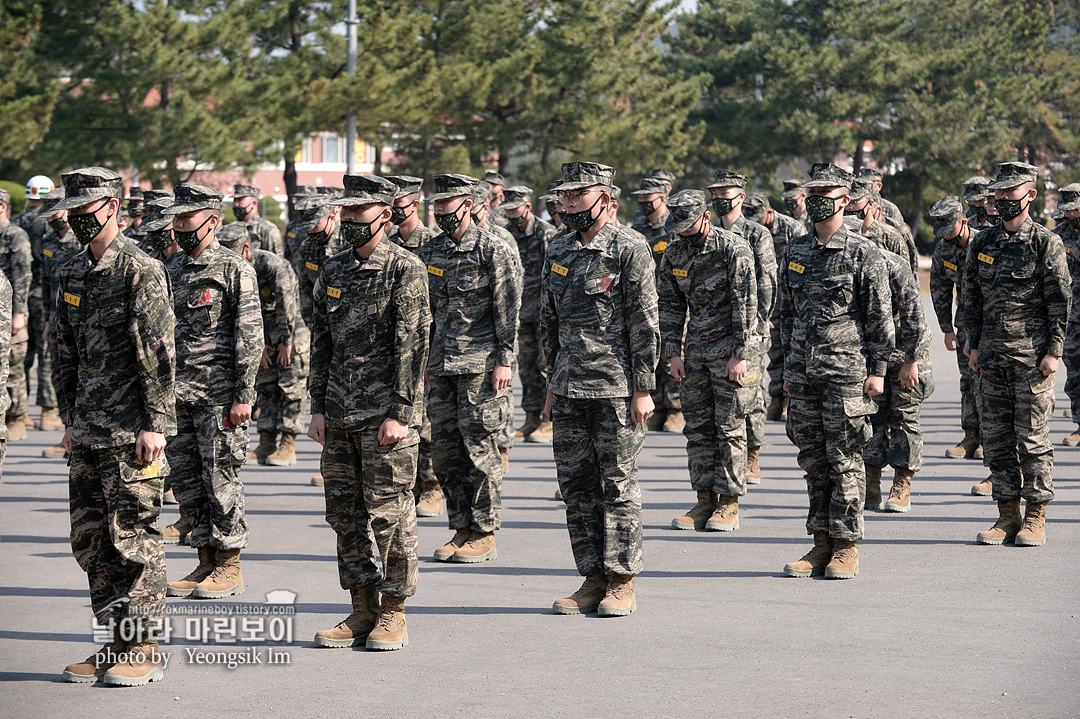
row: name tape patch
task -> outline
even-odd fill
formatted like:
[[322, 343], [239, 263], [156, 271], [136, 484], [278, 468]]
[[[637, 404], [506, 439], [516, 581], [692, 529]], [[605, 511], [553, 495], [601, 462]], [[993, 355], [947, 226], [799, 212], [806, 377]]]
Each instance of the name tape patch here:
[[562, 276], [566, 276], [568, 273], [568, 268], [555, 263], [553, 263], [552, 267], [552, 271]]
[[65, 302], [75, 307], [79, 307], [81, 303], [81, 298], [73, 295], [69, 293], [65, 292], [63, 297]]
[[977, 254], [977, 259], [991, 266], [994, 262], [994, 258], [982, 253]]
[[427, 270], [430, 274], [440, 277], [444, 276], [444, 272], [442, 269], [428, 265]]
[[685, 278], [688, 277], [688, 271], [681, 269], [673, 269], [673, 276]]
[[306, 268], [312, 271], [318, 271], [319, 269], [319, 265], [310, 262], [306, 262], [305, 264]]
[[943, 263], [946, 268], [951, 270], [956, 271], [958, 270], [958, 266], [952, 263], [945, 261]]
[[331, 297], [336, 299], [341, 297], [341, 290], [336, 288], [331, 287], [327, 286], [327, 295]]
[[802, 274], [805, 272], [805, 267], [801, 265], [794, 262], [789, 262], [788, 268], [793, 271]]

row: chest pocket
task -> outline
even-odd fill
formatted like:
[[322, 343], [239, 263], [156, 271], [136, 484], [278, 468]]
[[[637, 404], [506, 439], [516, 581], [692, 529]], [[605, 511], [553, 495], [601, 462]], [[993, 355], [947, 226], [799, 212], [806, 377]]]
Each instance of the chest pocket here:
[[548, 292], [552, 294], [558, 300], [563, 294], [570, 282], [570, 273], [560, 274], [549, 268], [544, 278], [544, 285]]
[[1034, 298], [1037, 294], [1039, 282], [1036, 277], [1037, 262], [1035, 256], [1023, 256], [1016, 260], [1006, 276], [1010, 291], [1015, 301], [1025, 302]]
[[702, 279], [698, 281], [695, 287], [695, 294], [701, 301], [717, 305], [722, 303], [729, 298], [729, 284], [727, 278], [719, 273]]
[[124, 323], [128, 315], [126, 306], [122, 303], [117, 303], [98, 309], [98, 322], [102, 327], [113, 328]]
[[453, 287], [455, 291], [464, 293], [477, 291], [490, 286], [490, 274], [476, 270], [469, 270], [454, 278], [453, 283]]
[[214, 286], [196, 290], [187, 303], [188, 314], [190, 318], [190, 325], [195, 332], [202, 332], [209, 331], [219, 321], [223, 296], [221, 289]]

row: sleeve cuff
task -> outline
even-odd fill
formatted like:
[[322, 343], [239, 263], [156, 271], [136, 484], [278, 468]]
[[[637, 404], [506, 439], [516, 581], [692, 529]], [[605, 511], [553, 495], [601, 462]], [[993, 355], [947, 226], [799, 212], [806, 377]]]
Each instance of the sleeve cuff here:
[[245, 389], [235, 392], [234, 403], [239, 404], [245, 404], [254, 405], [256, 400], [256, 394], [254, 389]]
[[633, 382], [632, 391], [636, 392], [641, 391], [652, 391], [656, 388], [655, 373], [650, 373], [646, 375], [635, 375], [633, 378]]
[[664, 352], [663, 356], [665, 359], [676, 356], [682, 357], [684, 348], [681, 340], [669, 340], [664, 343]]
[[151, 411], [147, 411], [143, 425], [144, 431], [155, 432], [168, 436], [176, 435], [176, 424], [175, 419], [166, 413]]
[[311, 414], [325, 414], [325, 397], [321, 395], [310, 394], [310, 408]]
[[1047, 355], [1059, 358], [1063, 357], [1064, 351], [1063, 342], [1051, 341], [1047, 351]]
[[512, 367], [515, 355], [512, 349], [508, 350], [504, 349], [500, 349], [496, 355], [496, 365], [499, 366]]
[[413, 425], [417, 413], [415, 407], [398, 402], [393, 402], [390, 407], [387, 418], [396, 420], [407, 425]]
[[870, 364], [869, 374], [876, 376], [885, 376], [887, 372], [887, 361], [881, 360], [872, 360]]

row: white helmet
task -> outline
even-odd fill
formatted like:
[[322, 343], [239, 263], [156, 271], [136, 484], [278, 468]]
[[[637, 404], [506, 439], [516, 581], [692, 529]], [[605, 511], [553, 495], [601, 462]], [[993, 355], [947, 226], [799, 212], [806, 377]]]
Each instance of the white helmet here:
[[46, 194], [54, 190], [55, 188], [54, 184], [48, 176], [38, 175], [33, 177], [27, 182], [25, 192], [25, 200], [29, 201], [41, 199]]

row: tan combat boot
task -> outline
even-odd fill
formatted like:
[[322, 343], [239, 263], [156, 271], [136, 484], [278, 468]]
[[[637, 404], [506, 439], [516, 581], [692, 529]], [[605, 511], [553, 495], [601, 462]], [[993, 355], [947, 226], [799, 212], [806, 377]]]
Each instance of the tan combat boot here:
[[667, 415], [667, 410], [656, 409], [649, 417], [646, 421], [646, 429], [649, 431], [662, 431], [666, 421]]
[[509, 463], [508, 448], [500, 448], [499, 450], [501, 461], [501, 467], [504, 472], [509, 468]]
[[992, 481], [990, 477], [972, 486], [970, 490], [970, 494], [976, 496], [992, 496], [993, 490]]
[[1027, 501], [1022, 527], [1015, 536], [1015, 546], [1040, 546], [1046, 543], [1045, 528], [1047, 502], [1035, 503]]
[[67, 457], [67, 451], [61, 443], [56, 445], [42, 450], [42, 457], [50, 459], [62, 459]]
[[682, 432], [684, 425], [684, 418], [681, 410], [674, 409], [669, 410], [662, 426], [662, 431], [670, 433], [678, 433]]
[[760, 459], [760, 447], [748, 447], [747, 454], [747, 461], [746, 484], [751, 485], [761, 484]]
[[38, 426], [43, 431], [64, 431], [66, 428], [61, 419], [57, 408], [43, 409], [41, 413], [41, 419]]
[[9, 434], [8, 441], [13, 441], [20, 440], [26, 437], [27, 431], [26, 425], [21, 421], [19, 417], [13, 417], [5, 423]]
[[162, 505], [177, 505], [178, 501], [171, 487], [164, 489], [162, 497]]
[[377, 623], [380, 609], [379, 594], [374, 585], [363, 585], [350, 589], [353, 612], [331, 629], [317, 631], [314, 641], [317, 646], [333, 648], [342, 648], [360, 645], [364, 642]]
[[772, 396], [766, 412], [766, 419], [769, 421], [783, 421], [785, 417], [785, 401], [783, 396]]
[[965, 437], [957, 446], [946, 451], [945, 456], [951, 459], [982, 459], [979, 431], [975, 429], [966, 428], [965, 431]]
[[555, 614], [570, 615], [583, 614], [595, 611], [607, 593], [608, 579], [603, 573], [598, 572], [587, 576], [579, 589], [569, 597], [556, 600], [553, 604], [553, 610]]
[[598, 616], [602, 617], [625, 616], [633, 613], [636, 609], [636, 597], [634, 589], [634, 576], [613, 574], [608, 579], [608, 583], [605, 595], [597, 607]]
[[443, 514], [443, 497], [440, 485], [437, 481], [433, 480], [424, 481], [424, 487], [419, 499], [416, 503], [416, 515], [419, 517], [434, 517]]
[[191, 595], [193, 590], [214, 571], [216, 549], [210, 546], [204, 546], [197, 549], [199, 562], [196, 568], [188, 575], [179, 581], [169, 582], [167, 588], [167, 596], [180, 597], [187, 597]]
[[313, 476], [310, 481], [311, 486], [322, 487], [324, 486], [324, 480], [323, 475], [319, 474]]
[[265, 464], [268, 466], [277, 466], [281, 467], [294, 465], [297, 462], [295, 450], [295, 434], [287, 432], [282, 432], [279, 445], [276, 450], [265, 458]]
[[537, 428], [524, 439], [528, 443], [551, 443], [553, 434], [552, 422], [546, 419], [542, 419]]
[[276, 451], [277, 447], [276, 439], [278, 434], [274, 431], [266, 430], [259, 430], [259, 434], [260, 440], [254, 451], [248, 453], [247, 459], [250, 461], [256, 461], [260, 464], [265, 464], [266, 458]]
[[704, 528], [717, 508], [718, 504], [717, 493], [707, 490], [697, 490], [697, 504], [684, 515], [672, 520], [671, 527], [680, 530], [700, 530]]
[[103, 676], [103, 681], [106, 685], [121, 686], [139, 686], [163, 679], [164, 656], [156, 642], [132, 643], [125, 653], [124, 660], [113, 665]]
[[883, 504], [883, 500], [880, 483], [882, 470], [883, 468], [871, 465], [865, 465], [866, 487], [864, 509], [866, 510], [881, 511]]
[[222, 598], [235, 595], [243, 594], [245, 590], [244, 582], [239, 559], [240, 549], [225, 550], [219, 549], [215, 553], [215, 566], [211, 574], [198, 584], [192, 591], [191, 597], [201, 599]]
[[832, 557], [832, 541], [827, 532], [820, 531], [814, 533], [814, 547], [798, 561], [786, 564], [783, 573], [787, 576], [800, 578], [814, 576], [819, 576], [824, 573], [826, 568]]
[[833, 551], [831, 559], [825, 568], [825, 579], [848, 579], [859, 575], [859, 560], [856, 542], [842, 539], [833, 539]]
[[174, 524], [166, 526], [162, 533], [162, 540], [164, 544], [182, 544], [190, 534], [193, 528], [191, 523], [185, 516], [181, 515], [179, 519]]
[[977, 536], [977, 543], [991, 545], [1000, 545], [1004, 543], [1012, 543], [1015, 539], [1022, 526], [1020, 515], [1020, 498], [1004, 500], [998, 500], [999, 517], [991, 529], [979, 532]]
[[541, 412], [537, 411], [526, 411], [526, 419], [523, 425], [515, 431], [515, 438], [525, 438], [538, 428], [541, 422]]
[[472, 532], [468, 541], [453, 554], [451, 561], [458, 563], [478, 563], [497, 559], [497, 552], [494, 532], [484, 533]]
[[905, 467], [895, 468], [894, 479], [889, 496], [884, 505], [884, 511], [894, 513], [901, 513], [911, 511], [911, 484], [914, 474], [911, 470]]
[[381, 608], [376, 626], [367, 637], [366, 648], [370, 650], [397, 650], [409, 645], [405, 609], [405, 600], [401, 598], [390, 597], [383, 595]]
[[1073, 447], [1080, 446], [1080, 427], [1076, 431], [1064, 438], [1063, 445], [1067, 447]]
[[442, 562], [450, 561], [457, 551], [468, 542], [472, 534], [469, 528], [456, 529], [452, 539], [446, 544], [435, 550], [433, 560]]
[[82, 662], [68, 665], [63, 672], [63, 677], [65, 681], [73, 683], [93, 683], [100, 679], [114, 664], [118, 657], [126, 648], [126, 643], [118, 638], [114, 629], [114, 638], [112, 642], [105, 645], [99, 650]]
[[737, 530], [739, 527], [738, 496], [719, 495], [718, 500], [718, 506], [714, 514], [710, 517], [705, 526], [706, 530], [724, 532]]
[[557, 500], [565, 502], [562, 491], [561, 492], [561, 487], [557, 486], [553, 497]]
[[32, 418], [28, 413], [23, 413], [16, 418], [17, 420], [22, 422], [25, 426], [28, 431], [38, 430], [38, 425]]

